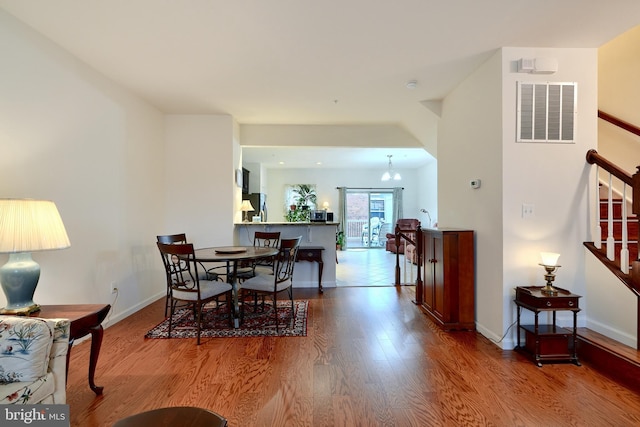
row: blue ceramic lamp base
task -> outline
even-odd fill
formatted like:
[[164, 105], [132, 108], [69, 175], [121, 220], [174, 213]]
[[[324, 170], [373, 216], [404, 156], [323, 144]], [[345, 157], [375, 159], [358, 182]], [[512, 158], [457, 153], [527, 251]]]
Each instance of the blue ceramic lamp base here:
[[2, 309], [0, 309], [0, 314], [27, 315], [40, 310], [40, 306], [33, 302], [33, 296], [38, 283], [40, 272], [40, 266], [32, 258], [30, 252], [10, 253], [8, 262], [0, 268], [0, 283], [8, 304]]

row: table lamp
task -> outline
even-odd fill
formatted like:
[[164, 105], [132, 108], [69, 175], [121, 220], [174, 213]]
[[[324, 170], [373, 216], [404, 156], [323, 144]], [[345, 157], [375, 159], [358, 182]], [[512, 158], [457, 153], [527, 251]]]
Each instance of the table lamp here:
[[240, 210], [243, 211], [243, 222], [248, 222], [248, 213], [249, 211], [253, 211], [255, 210], [250, 201], [248, 200], [243, 200], [241, 206]]
[[58, 211], [54, 203], [50, 201], [23, 199], [0, 199], [0, 253], [9, 253], [9, 258], [6, 264], [0, 268], [0, 283], [7, 300], [7, 306], [0, 310], [0, 314], [11, 314], [26, 315], [39, 310], [39, 306], [32, 301], [38, 282], [40, 274], [40, 266], [31, 258], [31, 252], [38, 251], [61, 249], [70, 247], [69, 239]]
[[546, 281], [546, 286], [542, 288], [541, 292], [548, 295], [557, 295], [558, 291], [551, 285], [555, 278], [555, 271], [561, 266], [557, 264], [560, 254], [556, 253], [547, 252], [543, 252], [540, 254], [543, 262], [538, 265], [544, 266], [546, 274], [545, 273], [544, 277]]

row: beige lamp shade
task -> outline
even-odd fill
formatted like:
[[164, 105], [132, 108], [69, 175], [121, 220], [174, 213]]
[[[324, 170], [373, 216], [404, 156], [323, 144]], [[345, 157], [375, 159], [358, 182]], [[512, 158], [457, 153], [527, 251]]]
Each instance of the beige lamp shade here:
[[254, 208], [249, 200], [243, 200], [242, 203], [241, 207], [241, 211], [245, 212], [254, 210]]
[[24, 199], [0, 199], [0, 253], [7, 253], [30, 252], [61, 249], [70, 247], [70, 242], [61, 218], [55, 204], [51, 201]]
[[248, 200], [243, 200], [240, 209], [244, 214], [243, 219], [244, 222], [248, 222], [248, 212], [251, 211], [255, 210], [250, 201]]

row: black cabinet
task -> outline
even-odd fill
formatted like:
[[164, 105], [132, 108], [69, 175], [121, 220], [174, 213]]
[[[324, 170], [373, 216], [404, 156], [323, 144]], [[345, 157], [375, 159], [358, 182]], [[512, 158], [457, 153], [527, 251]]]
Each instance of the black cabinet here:
[[249, 187], [250, 171], [244, 168], [242, 168], [242, 194], [249, 194]]

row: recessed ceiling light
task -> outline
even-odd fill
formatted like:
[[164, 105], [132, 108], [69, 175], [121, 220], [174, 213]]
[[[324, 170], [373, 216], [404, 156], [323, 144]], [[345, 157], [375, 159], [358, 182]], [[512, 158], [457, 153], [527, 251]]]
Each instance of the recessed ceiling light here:
[[416, 88], [418, 83], [417, 80], [411, 80], [406, 83], [406, 88], [412, 90]]

